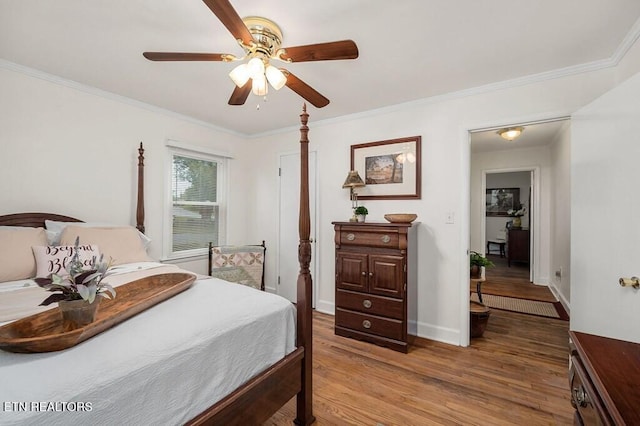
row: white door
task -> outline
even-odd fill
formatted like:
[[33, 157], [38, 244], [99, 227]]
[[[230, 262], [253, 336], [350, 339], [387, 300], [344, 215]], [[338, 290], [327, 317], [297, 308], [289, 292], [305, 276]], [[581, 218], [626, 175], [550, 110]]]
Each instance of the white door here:
[[632, 287], [622, 287], [619, 283], [620, 278], [640, 277], [640, 176], [638, 172], [640, 121], [640, 72], [575, 113], [572, 118], [571, 135], [571, 267], [570, 271], [571, 329], [612, 338], [640, 343], [640, 292]]
[[[299, 237], [298, 226], [300, 191], [300, 153], [282, 154], [280, 158], [280, 177], [279, 190], [280, 198], [279, 209], [278, 268], [277, 293], [293, 302], [296, 302], [297, 288], [296, 284], [299, 271], [298, 253]], [[312, 151], [309, 155], [309, 195], [311, 226], [310, 236], [312, 243], [312, 258], [310, 266], [311, 275], [313, 280], [313, 307], [315, 307], [316, 284], [315, 265], [317, 257], [316, 244], [316, 152]]]

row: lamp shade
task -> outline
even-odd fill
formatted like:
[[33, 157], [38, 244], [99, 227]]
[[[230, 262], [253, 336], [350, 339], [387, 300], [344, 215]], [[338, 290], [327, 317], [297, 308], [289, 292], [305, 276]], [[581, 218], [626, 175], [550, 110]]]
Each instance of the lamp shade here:
[[365, 184], [360, 176], [356, 170], [353, 170], [349, 172], [347, 177], [342, 187], [345, 188], [350, 188], [363, 187], [366, 185]]
[[497, 133], [503, 138], [509, 141], [513, 141], [515, 139], [520, 136], [524, 129], [524, 127], [512, 127], [508, 128], [500, 129]]
[[285, 84], [287, 80], [284, 74], [277, 68], [271, 65], [268, 65], [265, 70], [265, 74], [268, 81], [275, 90], [281, 89]]
[[247, 69], [249, 74], [252, 79], [256, 79], [264, 75], [265, 68], [264, 63], [259, 57], [254, 57], [248, 61], [247, 65]]
[[252, 91], [254, 95], [261, 96], [265, 96], [268, 92], [267, 81], [264, 75], [262, 75], [261, 78], [253, 78], [252, 81]]
[[246, 84], [250, 77], [247, 64], [241, 64], [233, 69], [228, 76], [233, 80], [237, 87], [242, 87]]

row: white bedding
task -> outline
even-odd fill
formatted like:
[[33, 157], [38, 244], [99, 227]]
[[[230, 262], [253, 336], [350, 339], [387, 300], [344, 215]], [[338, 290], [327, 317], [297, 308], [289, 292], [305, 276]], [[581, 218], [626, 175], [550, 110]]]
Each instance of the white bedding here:
[[[0, 283], [0, 326], [14, 320], [38, 313], [52, 308], [52, 306], [38, 306], [50, 294], [37, 285], [33, 279], [24, 279], [20, 280]], [[149, 275], [148, 271], [153, 270], [152, 274], [162, 273], [177, 272], [181, 270], [175, 265], [167, 265], [156, 262], [138, 262], [115, 266], [111, 270], [112, 275], [106, 278], [105, 281], [115, 287], [127, 282]]]
[[[295, 349], [295, 308], [290, 302], [279, 296], [217, 279], [198, 279], [191, 288], [80, 344], [64, 351], [39, 354], [17, 354], [0, 351], [0, 424], [41, 425], [97, 424], [108, 425], [136, 424], [163, 425], [182, 424], [225, 396], [245, 382]], [[139, 278], [142, 272], [131, 272], [118, 277], [127, 282]], [[146, 271], [147, 275], [167, 271], [159, 268]], [[39, 288], [43, 300], [48, 294]]]

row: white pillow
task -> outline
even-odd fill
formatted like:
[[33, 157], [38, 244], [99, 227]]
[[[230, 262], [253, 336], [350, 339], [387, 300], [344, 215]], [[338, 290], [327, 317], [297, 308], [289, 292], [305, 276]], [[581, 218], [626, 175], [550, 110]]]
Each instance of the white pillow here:
[[[65, 227], [70, 225], [84, 227], [95, 228], [93, 227], [107, 228], [122, 227], [118, 225], [96, 222], [65, 222], [45, 220], [46, 229], [52, 233], [51, 236], [47, 232], [47, 236], [50, 245], [60, 245], [60, 236]], [[151, 239], [143, 233], [138, 231], [139, 236], [143, 243], [145, 249], [147, 249], [151, 241]]]
[[80, 244], [89, 244], [98, 246], [106, 261], [112, 259], [114, 265], [127, 263], [151, 261], [145, 249], [136, 229], [132, 227], [92, 227], [69, 225], [64, 228], [61, 237], [61, 245], [73, 245], [78, 236]]
[[46, 235], [43, 228], [27, 228], [17, 229], [17, 227], [7, 227], [0, 229], [0, 282], [10, 281], [31, 278], [35, 276], [36, 268], [36, 264], [31, 247], [34, 246], [46, 245]]
[[[36, 278], [47, 278], [53, 273], [60, 275], [66, 275], [66, 269], [74, 254], [75, 248], [74, 244], [66, 246], [36, 246], [32, 247], [36, 262]], [[88, 270], [94, 265], [94, 260], [98, 262], [101, 256], [97, 245], [86, 245], [80, 244], [78, 248], [79, 259], [83, 264], [83, 269]]]

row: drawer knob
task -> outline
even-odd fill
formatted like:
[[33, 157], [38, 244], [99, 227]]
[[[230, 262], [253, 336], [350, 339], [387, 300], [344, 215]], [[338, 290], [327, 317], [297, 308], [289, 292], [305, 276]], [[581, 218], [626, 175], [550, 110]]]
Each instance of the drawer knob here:
[[371, 308], [372, 304], [372, 302], [370, 300], [366, 299], [363, 302], [363, 306], [368, 309], [369, 308]]
[[366, 271], [362, 271], [362, 275], [365, 276], [367, 275], [367, 272]]
[[386, 244], [390, 242], [391, 241], [391, 237], [390, 239], [389, 235], [383, 235], [381, 238], [382, 242]]
[[346, 237], [348, 241], [354, 241], [355, 239], [355, 234], [351, 233], [347, 234], [347, 237]]
[[578, 387], [574, 387], [572, 391], [573, 395], [573, 399], [575, 404], [581, 407], [585, 407], [587, 406], [589, 402], [588, 397], [583, 387], [581, 385]]
[[368, 329], [371, 328], [371, 322], [368, 320], [364, 320], [362, 324], [364, 328]]

